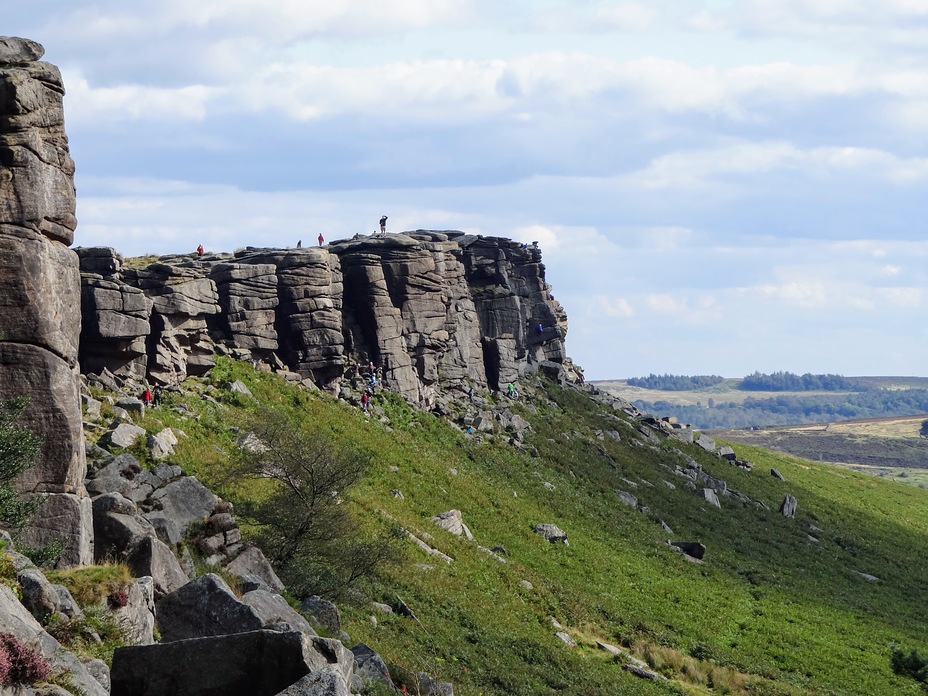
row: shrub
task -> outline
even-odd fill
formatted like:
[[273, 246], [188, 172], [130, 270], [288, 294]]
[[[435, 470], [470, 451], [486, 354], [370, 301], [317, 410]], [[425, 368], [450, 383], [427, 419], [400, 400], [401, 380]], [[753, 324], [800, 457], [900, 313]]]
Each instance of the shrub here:
[[29, 400], [23, 396], [9, 400], [0, 400], [0, 525], [10, 529], [19, 529], [26, 525], [42, 499], [38, 497], [28, 499], [21, 497], [12, 487], [12, 482], [24, 471], [33, 465], [41, 447], [42, 441], [40, 437], [16, 423], [22, 417]]
[[0, 633], [0, 684], [4, 685], [21, 684], [34, 684], [44, 680], [51, 674], [51, 666], [47, 660], [31, 648], [25, 645], [11, 633]]
[[928, 691], [928, 657], [923, 657], [913, 648], [908, 654], [894, 645], [891, 650], [890, 664], [893, 672], [901, 676], [909, 677], [917, 682], [921, 685], [922, 689]]

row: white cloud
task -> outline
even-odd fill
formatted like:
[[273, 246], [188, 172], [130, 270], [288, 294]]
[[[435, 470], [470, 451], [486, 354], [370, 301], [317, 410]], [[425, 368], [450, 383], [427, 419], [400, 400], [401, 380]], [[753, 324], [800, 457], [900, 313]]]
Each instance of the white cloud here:
[[625, 297], [614, 297], [603, 295], [598, 295], [594, 298], [600, 311], [608, 317], [622, 319], [634, 317], [635, 312], [631, 305]]
[[652, 161], [647, 168], [625, 178], [626, 183], [653, 189], [674, 188], [706, 188], [718, 183], [719, 179], [735, 175], [758, 175], [779, 171], [793, 171], [818, 177], [841, 176], [858, 173], [897, 184], [922, 181], [928, 178], [928, 158], [915, 157], [905, 158], [878, 149], [857, 147], [822, 147], [803, 149], [787, 142], [752, 142], [746, 141], [709, 150], [695, 150], [663, 155]]

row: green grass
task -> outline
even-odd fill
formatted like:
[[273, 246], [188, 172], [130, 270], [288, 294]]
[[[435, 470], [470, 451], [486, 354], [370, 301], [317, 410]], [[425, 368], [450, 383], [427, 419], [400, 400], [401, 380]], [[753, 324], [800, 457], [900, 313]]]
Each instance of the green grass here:
[[[632, 426], [579, 393], [549, 385], [522, 384], [523, 402], [515, 406], [534, 426], [520, 450], [502, 432], [479, 441], [389, 395], [375, 399], [388, 424], [383, 424], [330, 397], [300, 390], [242, 364], [222, 359], [207, 381], [188, 380], [189, 393], [149, 412], [142, 423], [151, 433], [169, 425], [185, 431], [172, 460], [234, 502], [262, 492], [227, 476], [238, 424], [244, 423], [252, 401], [223, 390], [224, 382], [241, 378], [261, 403], [288, 410], [335, 442], [371, 453], [373, 469], [346, 500], [372, 529], [386, 529], [394, 520], [455, 560], [449, 565], [406, 543], [400, 563], [360, 587], [362, 599], [341, 609], [351, 639], [368, 643], [387, 660], [395, 677], [422, 671], [455, 684], [455, 694], [614, 694], [729, 693], [799, 695], [918, 694], [918, 686], [892, 674], [888, 663], [891, 645], [923, 649], [928, 622], [919, 602], [928, 589], [928, 562], [923, 551], [928, 525], [928, 492], [738, 444], [735, 451], [756, 465], [748, 473], [696, 448], [667, 440], [657, 449], [636, 441]], [[721, 511], [702, 502], [670, 470], [683, 460], [680, 451], [698, 460], [708, 472], [771, 509], [765, 510], [723, 496]], [[625, 647], [673, 679], [655, 684], [634, 678], [593, 642], [597, 639]], [[459, 508], [481, 547], [505, 547], [507, 564], [431, 524], [432, 515]], [[689, 563], [667, 546], [657, 519], [674, 529], [673, 539], [701, 541], [708, 548], [704, 564]], [[570, 546], [548, 544], [531, 529], [541, 522], [553, 522], [569, 533]], [[420, 620], [376, 613], [369, 601], [392, 603], [399, 594]], [[632, 491], [651, 511], [647, 515], [619, 503], [615, 489]], [[799, 500], [797, 519], [784, 519], [776, 510], [787, 492]], [[567, 648], [553, 636], [552, 617], [577, 639], [578, 648]], [[623, 441], [596, 437], [603, 430], [618, 430]], [[184, 415], [170, 409], [181, 399], [190, 410]], [[785, 475], [785, 483], [769, 475], [771, 466]], [[869, 583], [858, 572], [880, 577]], [[623, 478], [639, 483], [633, 491]]]

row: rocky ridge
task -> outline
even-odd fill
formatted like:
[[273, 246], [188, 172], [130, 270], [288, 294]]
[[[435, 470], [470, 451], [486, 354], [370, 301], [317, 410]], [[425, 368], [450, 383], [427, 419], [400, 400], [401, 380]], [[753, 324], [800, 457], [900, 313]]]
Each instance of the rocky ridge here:
[[567, 358], [564, 346], [568, 318], [546, 282], [539, 248], [502, 238], [467, 235], [457, 231], [418, 231], [374, 237], [359, 236], [314, 249], [244, 249], [232, 254], [164, 256], [140, 268], [130, 267], [113, 248], [77, 248], [81, 268], [83, 330], [80, 345], [80, 364], [85, 373], [108, 371], [118, 378], [165, 385], [177, 384], [189, 375], [201, 375], [212, 366], [215, 351], [285, 368], [313, 386], [332, 392], [353, 364], [380, 367], [383, 385], [414, 403], [429, 407], [443, 389], [500, 388], [545, 364], [567, 381], [582, 381], [582, 373]]

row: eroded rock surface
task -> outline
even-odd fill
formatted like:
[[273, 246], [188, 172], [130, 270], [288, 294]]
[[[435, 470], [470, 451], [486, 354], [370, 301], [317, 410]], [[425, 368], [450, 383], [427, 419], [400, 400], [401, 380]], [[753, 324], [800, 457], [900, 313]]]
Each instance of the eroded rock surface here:
[[37, 463], [16, 481], [18, 491], [43, 495], [43, 508], [21, 538], [26, 545], [38, 547], [60, 538], [65, 544], [61, 565], [87, 564], [92, 558], [92, 526], [89, 503], [83, 485], [85, 466], [79, 392], [78, 349], [81, 326], [79, 269], [77, 255], [66, 247], [72, 242], [76, 225], [73, 168], [65, 132], [62, 98], [65, 91], [57, 67], [39, 60], [45, 49], [31, 40], [0, 36], [0, 288], [0, 400], [25, 395], [30, 399], [24, 419], [45, 442]]

